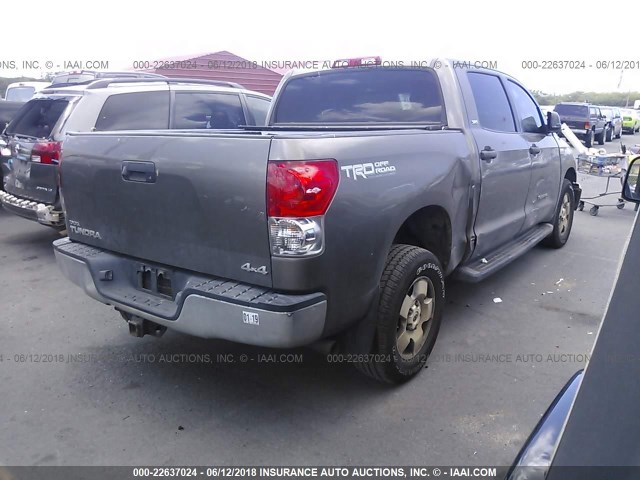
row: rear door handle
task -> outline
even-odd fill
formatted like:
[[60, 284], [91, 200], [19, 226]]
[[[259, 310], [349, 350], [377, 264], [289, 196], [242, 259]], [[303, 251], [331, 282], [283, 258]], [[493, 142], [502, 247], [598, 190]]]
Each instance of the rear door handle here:
[[529, 149], [529, 153], [533, 155], [536, 155], [540, 153], [541, 152], [541, 148], [534, 144], [532, 144]]
[[480, 153], [480, 157], [483, 161], [487, 161], [489, 163], [494, 159], [497, 157], [497, 151], [493, 149], [489, 146], [485, 146], [483, 150]]
[[122, 161], [122, 178], [127, 181], [146, 183], [155, 183], [157, 178], [156, 167], [153, 162], [129, 161]]

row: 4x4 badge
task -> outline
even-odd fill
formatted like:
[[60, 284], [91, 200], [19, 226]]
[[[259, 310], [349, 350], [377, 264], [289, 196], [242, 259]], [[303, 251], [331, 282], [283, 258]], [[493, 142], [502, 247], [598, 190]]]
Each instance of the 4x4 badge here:
[[241, 269], [252, 273], [259, 273], [265, 276], [268, 272], [266, 266], [254, 267], [252, 267], [250, 263], [246, 263], [241, 266]]

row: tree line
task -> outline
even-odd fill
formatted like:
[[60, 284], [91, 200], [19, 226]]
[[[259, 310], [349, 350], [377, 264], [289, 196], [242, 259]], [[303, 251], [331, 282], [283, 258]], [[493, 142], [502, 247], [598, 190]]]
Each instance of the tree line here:
[[554, 95], [545, 94], [539, 91], [534, 90], [531, 92], [540, 105], [554, 105], [563, 102], [585, 102], [600, 105], [623, 107], [627, 106], [632, 109], [635, 100], [640, 100], [640, 92], [592, 92], [576, 91], [568, 94]]

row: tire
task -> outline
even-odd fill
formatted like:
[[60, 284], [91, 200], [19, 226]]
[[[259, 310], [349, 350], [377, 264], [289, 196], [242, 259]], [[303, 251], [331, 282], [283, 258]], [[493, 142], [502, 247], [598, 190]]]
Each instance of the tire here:
[[541, 242], [546, 246], [557, 249], [563, 247], [567, 242], [571, 232], [575, 208], [575, 199], [573, 189], [571, 183], [568, 179], [564, 179], [557, 207], [554, 214], [553, 229], [552, 233]]
[[394, 245], [388, 255], [380, 284], [380, 297], [378, 305], [375, 340], [371, 355], [367, 355], [363, 361], [355, 364], [359, 371], [378, 381], [391, 384], [401, 384], [416, 376], [423, 368], [435, 344], [441, 322], [445, 300], [444, 274], [437, 257], [429, 251], [418, 247], [406, 245]]
[[593, 146], [594, 138], [594, 133], [592, 129], [589, 134], [585, 138], [584, 143], [587, 148], [591, 148]]
[[610, 128], [606, 130], [605, 142], [611, 142], [613, 138], [613, 128]]
[[602, 132], [594, 137], [596, 138], [596, 139], [599, 145], [603, 145], [605, 144], [605, 140], [606, 130], [607, 129], [603, 128]]

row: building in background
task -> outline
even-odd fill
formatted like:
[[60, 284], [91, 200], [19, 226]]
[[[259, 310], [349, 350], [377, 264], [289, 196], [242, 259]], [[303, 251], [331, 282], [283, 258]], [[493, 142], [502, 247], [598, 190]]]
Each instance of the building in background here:
[[250, 61], [226, 51], [221, 51], [194, 57], [177, 57], [150, 62], [141, 62], [133, 67], [146, 70], [173, 78], [177, 77], [196, 78], [229, 81], [241, 84], [244, 88], [267, 94], [272, 96], [283, 75], [272, 70], [261, 67], [260, 62]]

